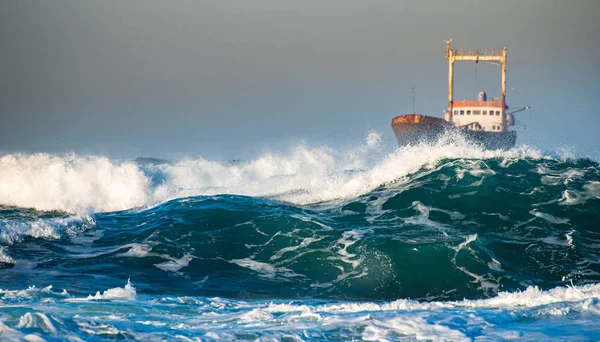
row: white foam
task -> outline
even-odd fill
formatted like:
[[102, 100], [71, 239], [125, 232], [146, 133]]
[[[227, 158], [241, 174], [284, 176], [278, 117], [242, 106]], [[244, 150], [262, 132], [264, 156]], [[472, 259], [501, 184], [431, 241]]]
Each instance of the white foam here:
[[17, 341], [40, 342], [45, 342], [46, 340], [35, 334], [24, 334], [14, 329], [7, 326], [4, 322], [0, 320], [0, 336], [3, 341]]
[[600, 181], [591, 181], [584, 185], [584, 188], [588, 197], [591, 198], [600, 199]]
[[25, 237], [39, 238], [53, 240], [59, 239], [62, 232], [66, 231], [69, 232], [73, 230], [72, 227], [82, 224], [94, 224], [93, 219], [86, 215], [82, 216], [71, 216], [63, 218], [39, 219], [32, 221], [10, 221], [0, 219], [0, 242], [10, 245], [21, 240]]
[[126, 252], [117, 254], [118, 257], [131, 257], [135, 258], [158, 257], [167, 260], [153, 265], [156, 267], [167, 272], [179, 272], [183, 268], [188, 266], [190, 261], [195, 257], [190, 254], [185, 254], [180, 258], [176, 258], [166, 254], [152, 253], [152, 248], [155, 243], [146, 243], [142, 244], [132, 243], [118, 248], [118, 249], [129, 248]]
[[269, 320], [273, 319], [273, 316], [267, 311], [262, 310], [262, 309], [257, 308], [253, 310], [240, 316], [240, 321], [245, 322], [249, 322], [262, 321]]
[[106, 339], [105, 335], [111, 335], [116, 336], [120, 334], [124, 334], [124, 332], [110, 325], [102, 323], [91, 322], [78, 320], [74, 320], [77, 324], [79, 329], [84, 332], [90, 335], [98, 335], [102, 336]]
[[128, 281], [124, 288], [120, 288], [120, 287], [109, 289], [100, 294], [99, 290], [94, 296], [89, 295], [86, 300], [135, 300], [137, 295], [136, 290], [131, 284], [129, 280]]
[[5, 247], [1, 246], [0, 247], [0, 263], [10, 264], [14, 264], [15, 263], [13, 258], [6, 254], [5, 249]]
[[439, 209], [427, 206], [418, 201], [414, 201], [412, 204], [413, 209], [419, 213], [415, 216], [409, 217], [404, 219], [404, 222], [411, 225], [416, 225], [426, 227], [430, 227], [436, 230], [439, 230], [442, 234], [447, 236], [447, 232], [448, 228], [443, 224], [434, 221], [429, 218], [431, 211], [438, 211], [446, 213], [452, 217], [452, 219], [458, 219], [463, 217], [463, 215], [459, 213], [446, 211]]
[[596, 181], [591, 181], [583, 186], [581, 190], [577, 190], [569, 189], [563, 191], [561, 199], [558, 201], [562, 205], [578, 205], [583, 204], [590, 199], [600, 199], [600, 182]]
[[586, 302], [592, 299], [600, 299], [600, 284], [589, 284], [580, 286], [557, 287], [549, 290], [542, 290], [535, 286], [530, 286], [525, 291], [505, 292], [499, 292], [497, 296], [489, 299], [437, 302], [421, 302], [413, 300], [401, 299], [390, 302], [379, 303], [371, 302], [353, 302], [334, 304], [314, 305], [276, 304], [271, 303], [264, 309], [272, 313], [299, 312], [309, 310], [316, 313], [349, 313], [379, 311], [403, 311], [412, 312], [428, 310], [468, 308], [479, 308], [506, 309], [522, 307], [534, 308], [554, 304], [569, 302], [573, 303], [580, 302], [584, 303], [580, 308], [589, 309], [600, 314], [593, 302]]
[[536, 210], [531, 210], [530, 213], [531, 214], [535, 216], [543, 219], [553, 224], [567, 224], [569, 223], [569, 219], [564, 219], [556, 217], [546, 213], [540, 212]]
[[142, 258], [148, 256], [152, 249], [152, 246], [151, 246], [147, 244], [134, 244], [136, 243], [128, 245], [122, 247], [129, 247], [128, 251], [123, 253], [117, 254], [118, 257], [129, 257]]
[[68, 297], [69, 295], [65, 289], [60, 293], [52, 291], [52, 285], [42, 288], [38, 288], [34, 285], [30, 285], [27, 289], [23, 290], [6, 290], [0, 289], [0, 294], [4, 294], [3, 298], [32, 298], [41, 294], [50, 294], [59, 296]]
[[[337, 249], [337, 253], [342, 257], [337, 257], [331, 256], [326, 259], [331, 260], [340, 260], [352, 266], [353, 271], [360, 265], [364, 258], [365, 257], [359, 255], [357, 259], [357, 254], [348, 252], [348, 248], [356, 243], [361, 240], [365, 233], [366, 232], [362, 230], [355, 229], [348, 231], [344, 232], [341, 238], [336, 241], [336, 245], [343, 247]], [[338, 276], [339, 281], [340, 280], [342, 275]], [[342, 267], [342, 272], [344, 272]]]
[[[458, 140], [449, 141], [443, 140], [436, 144], [402, 147], [389, 154], [383, 151], [379, 143], [381, 137], [375, 133], [370, 133], [363, 145], [345, 150], [336, 150], [326, 147], [295, 146], [286, 154], [267, 153], [257, 159], [239, 163], [210, 161], [203, 158], [187, 159], [178, 162], [146, 166], [144, 170], [134, 162], [109, 160], [105, 157], [69, 155], [61, 156], [45, 154], [11, 154], [0, 157], [0, 204], [79, 213], [90, 209], [99, 212], [149, 206], [174, 198], [201, 195], [234, 194], [276, 198], [298, 204], [307, 204], [335, 199], [352, 198], [369, 192], [384, 184], [398, 180], [423, 168], [432, 168], [442, 159], [448, 158], [475, 159], [498, 158], [509, 160], [524, 158], [543, 158], [540, 151], [527, 147], [522, 147], [506, 151], [488, 151]], [[154, 172], [164, 181], [157, 185], [151, 184], [149, 175], [143, 172]], [[481, 168], [473, 171], [473, 175], [484, 176], [487, 171]]]
[[21, 339], [23, 335], [23, 334], [16, 330], [7, 326], [1, 319], [0, 322], [0, 336], [8, 340], [11, 340], [16, 341]]
[[59, 210], [69, 212], [83, 212], [90, 208], [97, 211], [115, 211], [139, 206], [148, 202], [148, 187], [149, 183], [146, 177], [134, 163], [128, 162], [119, 163], [103, 157], [68, 155], [62, 157], [46, 154], [12, 154], [0, 157], [0, 204], [24, 207], [32, 207], [42, 210]]
[[307, 247], [310, 244], [321, 240], [325, 237], [320, 237], [322, 238], [305, 238], [299, 245], [295, 246], [285, 247], [280, 250], [274, 255], [270, 257], [270, 261], [276, 260], [280, 258], [286, 253], [295, 251], [299, 249]]
[[291, 270], [286, 268], [280, 267], [279, 268], [267, 263], [256, 261], [249, 258], [242, 259], [234, 259], [229, 262], [239, 265], [238, 266], [250, 269], [258, 273], [260, 277], [271, 279], [275, 278], [276, 276], [280, 276], [285, 278], [294, 277], [300, 277], [301, 275], [296, 274]]
[[190, 254], [185, 254], [184, 256], [178, 259], [173, 259], [162, 263], [156, 264], [154, 266], [164, 271], [173, 272], [177, 272], [182, 268], [187, 267], [189, 263], [193, 258], [194, 257]]
[[393, 339], [397, 334], [407, 336], [413, 336], [418, 340], [439, 340], [441, 339], [451, 341], [472, 341], [465, 334], [459, 331], [440, 324], [427, 322], [423, 317], [399, 317], [385, 320], [377, 320], [367, 326], [363, 334], [362, 339], [367, 340], [376, 341], [387, 340], [386, 337]]
[[[87, 215], [81, 216], [71, 216], [63, 218], [39, 219], [32, 221], [11, 221], [0, 219], [0, 243], [11, 245], [22, 240], [27, 237], [54, 240], [60, 239], [62, 232], [71, 233], [77, 230], [80, 230], [89, 225], [93, 225], [94, 221], [91, 217]], [[0, 246], [0, 263], [15, 263], [14, 259], [6, 253], [5, 246]]]
[[[153, 296], [141, 296], [139, 304], [144, 307], [151, 305], [152, 309], [131, 316], [131, 308], [115, 303], [107, 303], [93, 306], [93, 310], [81, 310], [81, 305], [69, 306], [50, 306], [45, 304], [36, 309], [46, 312], [25, 312], [13, 329], [0, 320], [0, 333], [4, 339], [24, 340], [26, 336], [16, 329], [37, 329], [41, 336], [52, 338], [63, 335], [66, 327], [57, 317], [67, 317], [76, 323], [80, 332], [104, 338], [112, 336], [143, 340], [166, 339], [181, 331], [189, 335], [210, 339], [232, 340], [243, 336], [263, 340], [278, 340], [283, 339], [308, 340], [328, 338], [347, 340], [352, 339], [390, 341], [402, 339], [417, 340], [457, 340], [486, 339], [536, 338], [544, 340], [549, 338], [568, 339], [579, 337], [577, 329], [570, 335], [555, 335], [553, 330], [542, 330], [554, 324], [567, 324], [566, 328], [576, 329], [600, 318], [600, 284], [560, 287], [547, 290], [529, 286], [525, 291], [501, 292], [495, 297], [487, 299], [437, 302], [422, 302], [406, 299], [384, 302], [325, 302], [317, 300], [270, 303], [266, 301], [243, 301], [230, 299], [197, 297], [157, 298]], [[131, 329], [132, 324], [143, 324], [148, 334]], [[177, 314], [173, 314], [173, 306], [179, 303], [186, 307]], [[465, 243], [464, 248], [477, 239], [469, 237]], [[585, 337], [598, 330], [592, 326]], [[109, 294], [114, 288], [103, 293], [109, 298]], [[40, 337], [31, 333], [32, 340]], [[73, 301], [66, 298], [63, 302]]]
[[[255, 183], [245, 181], [243, 185], [237, 186], [226, 186], [231, 189], [230, 193], [238, 193], [252, 195], [266, 195], [280, 193], [286, 193], [280, 198], [295, 203], [304, 204], [343, 198], [352, 198], [370, 191], [382, 185], [399, 179], [424, 167], [433, 167], [440, 160], [444, 158], [473, 158], [502, 156], [502, 152], [494, 152], [478, 150], [474, 147], [436, 146], [426, 148], [422, 146], [402, 148], [371, 164], [356, 162], [361, 159], [355, 156], [349, 158], [344, 155], [331, 150], [315, 149], [310, 150], [305, 147], [297, 147], [293, 152], [291, 158], [294, 164], [284, 173], [293, 175], [286, 178], [285, 182], [278, 180], [271, 182], [272, 176], [283, 172], [270, 172], [263, 175], [263, 182]], [[252, 169], [252, 173], [261, 174], [263, 165], [289, 165], [290, 157], [271, 157], [268, 163], [258, 161], [250, 163], [247, 167]], [[367, 169], [363, 172], [347, 173], [343, 170], [360, 168]], [[521, 152], [517, 152], [513, 155], [505, 151], [507, 157], [519, 156]], [[292, 190], [302, 189], [307, 190], [298, 194]], [[247, 174], [249, 170], [241, 170], [241, 174]]]
[[575, 180], [583, 178], [585, 176], [585, 172], [580, 170], [569, 169], [563, 172], [556, 172], [542, 166], [539, 166], [537, 172], [543, 175], [541, 178], [542, 183], [546, 185], [560, 185], [558, 184], [566, 185]]
[[[459, 270], [475, 279], [472, 281], [479, 284], [478, 289], [484, 291], [489, 292], [490, 290], [494, 293], [496, 293], [500, 285], [499, 283], [499, 279], [496, 279], [492, 274], [479, 275], [473, 272], [469, 271], [466, 267], [458, 265], [456, 261], [459, 253], [461, 250], [465, 250], [471, 253], [473, 253], [469, 246], [473, 242], [477, 241], [478, 235], [474, 234], [466, 237], [464, 242], [460, 243], [457, 247], [451, 247], [456, 251], [451, 261], [455, 266]], [[494, 258], [493, 261], [498, 262]], [[496, 267], [500, 264], [499, 264], [494, 266]]]
[[49, 317], [42, 313], [38, 312], [32, 313], [27, 313], [21, 317], [19, 322], [16, 328], [30, 328], [39, 329], [47, 333], [56, 334], [57, 330], [53, 323], [51, 321]]
[[29, 342], [45, 342], [46, 340], [39, 336], [34, 334], [28, 334], [24, 336], [23, 335], [23, 340]]

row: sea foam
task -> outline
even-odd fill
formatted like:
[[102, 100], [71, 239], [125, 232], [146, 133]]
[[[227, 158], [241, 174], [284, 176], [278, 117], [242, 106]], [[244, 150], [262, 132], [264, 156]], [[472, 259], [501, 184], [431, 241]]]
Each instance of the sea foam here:
[[58, 156], [46, 154], [12, 154], [0, 157], [0, 204], [22, 207], [28, 207], [43, 210], [58, 210], [68, 212], [84, 212], [90, 209], [96, 211], [111, 211], [120, 210], [142, 205], [148, 202], [149, 197], [148, 179], [133, 162], [116, 162], [104, 157], [68, 155], [64, 156]]
[[[576, 330], [600, 316], [600, 284], [551, 288], [547, 291], [531, 286], [524, 291], [502, 292], [490, 299], [431, 302], [402, 299], [389, 302], [363, 302], [300, 300], [253, 301], [211, 297], [158, 297], [146, 294], [136, 298], [135, 307], [116, 302], [111, 299], [132, 299], [124, 293], [131, 284], [122, 288], [115, 288], [87, 298], [65, 298], [39, 306], [37, 310], [25, 311], [11, 327], [0, 321], [0, 333], [11, 339], [25, 339], [24, 333], [33, 330], [49, 338], [64, 333], [86, 337], [93, 335], [111, 338], [118, 335], [138, 339], [168, 339], [178, 334], [185, 334], [189, 340], [201, 336], [211, 339], [220, 338], [230, 340], [246, 336], [262, 339], [286, 339], [299, 340], [329, 337], [345, 340], [357, 339], [368, 340], [447, 340], [468, 341], [476, 339], [495, 340], [516, 339], [589, 339], [599, 329], [593, 324], [586, 330]], [[78, 328], [69, 332], [63, 321], [74, 318]], [[90, 307], [82, 302], [106, 299], [101, 305], [92, 304], [92, 311], [81, 310]], [[134, 323], [143, 325], [143, 329], [131, 329]], [[22, 302], [21, 306], [26, 307], [28, 302]], [[6, 299], [0, 296], [0, 303]]]
[[[382, 185], [396, 181], [423, 168], [433, 168], [440, 160], [458, 158], [473, 159], [501, 158], [508, 160], [527, 158], [545, 158], [544, 154], [535, 148], [521, 147], [506, 151], [487, 151], [459, 139], [441, 140], [437, 144], [402, 147], [390, 153], [386, 152], [380, 144], [380, 136], [372, 132], [361, 146], [344, 150], [337, 150], [327, 147], [309, 147], [305, 145], [297, 145], [284, 154], [267, 153], [255, 159], [243, 162], [227, 162], [211, 161], [201, 157], [189, 158], [171, 163], [159, 163], [144, 167], [133, 161], [119, 161], [99, 156], [32, 154], [11, 154], [0, 157], [0, 205], [36, 208], [40, 210], [58, 210], [71, 213], [93, 212], [108, 212], [155, 205], [168, 200], [183, 197], [204, 195], [231, 194], [274, 198], [296, 204], [307, 204], [338, 199], [350, 198], [364, 194]], [[161, 181], [153, 182], [155, 178]]]

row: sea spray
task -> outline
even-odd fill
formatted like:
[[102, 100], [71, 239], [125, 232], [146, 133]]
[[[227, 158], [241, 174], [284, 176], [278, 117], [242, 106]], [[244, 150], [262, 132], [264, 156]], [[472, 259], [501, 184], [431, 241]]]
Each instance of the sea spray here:
[[267, 154], [250, 161], [209, 161], [199, 157], [176, 161], [142, 159], [126, 161], [93, 156], [5, 155], [0, 160], [0, 335], [12, 340], [187, 339], [394, 340], [435, 339], [469, 340], [478, 339], [593, 339], [598, 337], [600, 265], [600, 168], [597, 162], [583, 158], [562, 158], [527, 146], [507, 151], [488, 151], [454, 140], [430, 146], [405, 147], [387, 154], [381, 152], [377, 137], [371, 135], [363, 146], [344, 151], [323, 147], [296, 146], [286, 154]]
[[200, 157], [171, 162], [158, 160], [154, 162], [141, 164], [134, 161], [121, 161], [99, 156], [32, 154], [11, 154], [0, 157], [0, 204], [42, 210], [56, 210], [70, 213], [107, 212], [150, 206], [172, 199], [193, 196], [227, 194], [275, 198], [295, 204], [308, 204], [360, 196], [388, 183], [400, 180], [424, 168], [433, 168], [445, 159], [475, 160], [497, 158], [505, 163], [524, 158], [540, 159], [550, 158], [535, 148], [522, 147], [508, 151], [487, 151], [459, 139], [442, 140], [433, 146], [425, 145], [404, 147], [386, 155], [382, 153], [378, 135], [374, 133], [368, 136], [364, 145], [347, 150], [336, 150], [326, 147], [295, 146], [286, 154], [267, 154], [253, 160], [237, 162], [210, 161]]

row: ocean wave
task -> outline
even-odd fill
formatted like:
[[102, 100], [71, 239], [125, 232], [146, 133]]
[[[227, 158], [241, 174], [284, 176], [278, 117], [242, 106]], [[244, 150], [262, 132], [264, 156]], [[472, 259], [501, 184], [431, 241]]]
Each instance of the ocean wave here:
[[[508, 187], [515, 181], [508, 179], [504, 185], [488, 175], [468, 176], [485, 178], [480, 184], [463, 188], [471, 179], [448, 183], [447, 174], [456, 177], [457, 163], [433, 171], [425, 171], [418, 175], [420, 185], [395, 184], [380, 188], [359, 198], [343, 201], [334, 206], [330, 202], [301, 207], [266, 199], [229, 195], [192, 197], [170, 201], [148, 209], [94, 215], [93, 224], [67, 218], [68, 225], [51, 226], [49, 235], [29, 234], [27, 223], [21, 222], [14, 234], [18, 239], [4, 241], [1, 251], [4, 263], [13, 266], [3, 271], [7, 282], [26, 274], [29, 279], [46, 279], [49, 271], [65, 287], [74, 276], [99, 277], [111, 285], [115, 278], [135, 276], [140, 284], [160, 284], [174, 293], [256, 298], [267, 296], [278, 298], [309, 297], [319, 298], [388, 299], [402, 297], [433, 301], [468, 298], [473, 299], [495, 296], [499, 293], [534, 286], [544, 289], [571, 282], [582, 285], [600, 281], [599, 245], [600, 235], [597, 225], [599, 201], [592, 201], [573, 210], [557, 202], [562, 191], [562, 187], [546, 189], [542, 195], [531, 196], [522, 186]], [[534, 174], [535, 162], [518, 165], [519, 172]], [[476, 192], [468, 197], [448, 197], [457, 192]], [[89, 290], [90, 283], [77, 291]]]
[[[45, 155], [3, 157], [8, 170], [20, 169], [24, 174], [18, 179], [31, 182], [47, 176], [41, 167], [30, 173], [22, 166], [39, 158], [82, 181], [89, 176], [96, 185], [114, 178], [143, 186], [131, 188], [146, 195], [125, 197], [142, 199], [115, 206], [123, 210], [102, 212], [112, 193], [99, 191], [92, 196], [88, 190], [64, 199], [59, 187], [31, 199], [48, 204], [47, 208], [70, 208], [78, 214], [30, 209], [17, 206], [0, 206], [0, 281], [15, 287], [24, 276], [31, 281], [50, 280], [77, 296], [100, 284], [115, 288], [117, 279], [133, 278], [147, 291], [236, 298], [303, 298], [374, 300], [411, 298], [422, 301], [478, 300], [534, 286], [544, 290], [567, 284], [583, 285], [600, 282], [600, 231], [596, 223], [600, 218], [600, 166], [590, 159], [557, 159], [528, 148], [505, 151], [487, 151], [458, 144], [406, 147], [376, 159], [377, 139], [371, 137], [367, 144], [350, 152], [298, 147], [288, 155], [271, 155], [247, 162], [212, 162], [200, 159], [171, 162], [144, 159], [133, 162], [119, 162], [101, 158], [69, 156], [70, 161]], [[77, 288], [67, 288], [74, 278], [87, 279]], [[68, 177], [55, 170], [49, 173], [67, 182]], [[97, 201], [92, 211], [86, 203]]]
[[490, 299], [426, 302], [404, 299], [382, 302], [323, 301], [315, 300], [293, 301], [271, 300], [239, 300], [215, 297], [205, 297], [146, 295], [133, 295], [132, 284], [128, 282], [125, 286], [103, 291], [104, 295], [73, 297], [49, 290], [39, 291], [37, 297], [26, 296], [7, 298], [0, 293], [0, 304], [5, 304], [4, 321], [0, 321], [0, 332], [5, 336], [17, 339], [54, 338], [68, 336], [74, 339], [85, 339], [90, 337], [140, 339], [150, 340], [176, 337], [180, 339], [287, 339], [300, 340], [325, 338], [335, 340], [423, 340], [526, 339], [562, 340], [592, 338], [600, 332], [597, 325], [588, 323], [596, 320], [600, 314], [600, 285], [562, 286], [546, 290], [531, 286], [523, 291], [503, 292]]
[[105, 157], [68, 155], [60, 156], [45, 154], [12, 154], [0, 157], [0, 204], [28, 208], [35, 208], [41, 210], [58, 210], [73, 213], [82, 213], [90, 210], [97, 211], [112, 211], [125, 209], [143, 205], [149, 202], [149, 181], [137, 165], [132, 162], [120, 162], [112, 161]]
[[60, 239], [64, 234], [75, 234], [80, 230], [84, 229], [93, 225], [95, 221], [89, 215], [82, 216], [71, 216], [46, 219], [24, 220], [10, 220], [0, 219], [0, 243], [7, 245], [22, 241], [25, 237], [52, 240]]
[[464, 159], [486, 160], [492, 158], [500, 158], [507, 164], [525, 158], [547, 158], [542, 152], [534, 148], [522, 147], [506, 151], [488, 151], [462, 141], [441, 141], [434, 145], [424, 145], [400, 148], [389, 154], [383, 152], [378, 134], [370, 134], [364, 145], [345, 150], [337, 150], [326, 147], [310, 148], [302, 144], [292, 148], [288, 154], [266, 154], [256, 159], [243, 162], [227, 162], [211, 161], [200, 157], [171, 162], [156, 160], [121, 161], [99, 156], [32, 154], [11, 154], [0, 157], [0, 205], [8, 205], [41, 210], [57, 210], [71, 213], [94, 212], [109, 212], [153, 205], [172, 199], [192, 196], [226, 194], [275, 198], [295, 204], [307, 204], [356, 197], [367, 193], [379, 187], [407, 176], [423, 168], [434, 168], [441, 160]]

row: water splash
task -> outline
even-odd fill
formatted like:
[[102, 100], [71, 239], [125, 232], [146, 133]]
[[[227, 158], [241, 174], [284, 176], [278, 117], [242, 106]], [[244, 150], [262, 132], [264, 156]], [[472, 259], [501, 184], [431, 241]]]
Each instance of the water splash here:
[[138, 163], [131, 161], [111, 160], [105, 157], [69, 155], [62, 156], [43, 154], [11, 154], [0, 157], [0, 205], [8, 205], [41, 210], [57, 210], [71, 213], [108, 212], [150, 206], [175, 198], [204, 195], [229, 194], [275, 198], [297, 204], [308, 204], [338, 199], [353, 198], [369, 192], [380, 186], [403, 178], [423, 168], [433, 168], [440, 161], [446, 159], [480, 159], [499, 158], [508, 162], [524, 158], [546, 158], [538, 149], [523, 147], [507, 151], [487, 151], [463, 141], [448, 138], [433, 145], [424, 145], [401, 148], [389, 154], [382, 153], [379, 134], [370, 133], [363, 145], [346, 150], [336, 150], [326, 147], [295, 146], [286, 154], [266, 154], [256, 159], [242, 162], [227, 162], [211, 161], [200, 157], [171, 162]]

